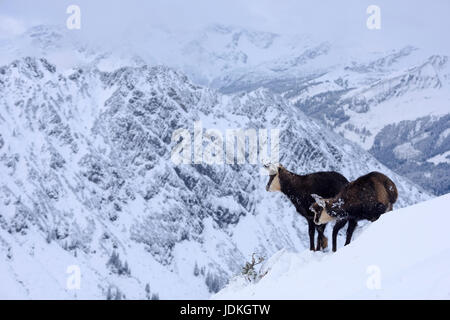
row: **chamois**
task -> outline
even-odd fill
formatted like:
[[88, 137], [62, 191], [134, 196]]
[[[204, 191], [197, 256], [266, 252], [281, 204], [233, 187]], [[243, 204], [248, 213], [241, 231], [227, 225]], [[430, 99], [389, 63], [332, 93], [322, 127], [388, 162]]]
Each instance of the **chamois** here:
[[[328, 241], [324, 234], [326, 224], [318, 225], [314, 225], [314, 212], [310, 210], [310, 206], [314, 203], [314, 199], [310, 194], [317, 194], [327, 198], [334, 196], [349, 182], [344, 176], [336, 172], [320, 172], [304, 175], [298, 175], [289, 171], [279, 164], [271, 164], [263, 166], [269, 171], [269, 181], [266, 187], [266, 191], [273, 192], [280, 191], [288, 197], [295, 207], [298, 213], [307, 219], [310, 244], [310, 251], [325, 249], [328, 245]], [[318, 232], [317, 243], [317, 247], [314, 246], [314, 237], [316, 228]]]
[[345, 246], [351, 242], [352, 235], [356, 227], [359, 220], [368, 220], [372, 222], [376, 221], [380, 215], [393, 209], [393, 205], [396, 201], [398, 197], [398, 192], [396, 186], [393, 181], [383, 174], [378, 172], [372, 172], [351, 182], [340, 191], [336, 196], [326, 199], [317, 195], [313, 195], [317, 202], [310, 209], [315, 212], [314, 222], [319, 226], [333, 220], [338, 219], [333, 230], [332, 250], [336, 252], [336, 243], [337, 233], [345, 224], [348, 220], [348, 224]]

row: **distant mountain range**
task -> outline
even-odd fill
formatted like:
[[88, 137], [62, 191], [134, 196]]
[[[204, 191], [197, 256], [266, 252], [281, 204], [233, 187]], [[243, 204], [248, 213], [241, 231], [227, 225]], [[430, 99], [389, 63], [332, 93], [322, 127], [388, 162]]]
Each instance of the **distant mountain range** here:
[[[447, 116], [450, 110], [449, 82], [450, 72], [447, 53], [433, 52], [431, 48], [419, 48], [408, 46], [387, 51], [370, 52], [360, 47], [350, 48], [331, 41], [317, 41], [306, 35], [290, 36], [255, 30], [221, 25], [212, 25], [203, 29], [180, 34], [163, 29], [153, 29], [140, 41], [125, 42], [122, 49], [89, 44], [76, 32], [49, 26], [37, 26], [17, 38], [3, 43], [2, 62], [7, 63], [16, 57], [32, 55], [47, 57], [57, 65], [65, 69], [74, 66], [92, 64], [104, 71], [112, 71], [123, 66], [166, 65], [184, 73], [195, 83], [214, 88], [224, 93], [249, 92], [259, 88], [265, 88], [280, 95], [308, 115], [318, 120], [346, 138], [357, 143], [389, 167], [437, 195], [450, 192], [450, 151]], [[393, 126], [403, 133], [395, 138], [395, 143], [386, 140], [385, 133]], [[425, 121], [430, 124], [424, 128], [418, 128]], [[438, 141], [435, 147], [428, 146]], [[433, 133], [427, 130], [433, 126]]]

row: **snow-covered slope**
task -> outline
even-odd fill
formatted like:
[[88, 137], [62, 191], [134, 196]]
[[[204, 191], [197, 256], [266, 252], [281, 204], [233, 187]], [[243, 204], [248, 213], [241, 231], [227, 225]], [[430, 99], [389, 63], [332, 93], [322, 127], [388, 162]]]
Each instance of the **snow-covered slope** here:
[[240, 276], [231, 281], [229, 285], [212, 298], [217, 299], [450, 299], [450, 245], [447, 227], [450, 222], [448, 207], [450, 203], [450, 194], [385, 214], [377, 222], [370, 224], [344, 248], [341, 243], [336, 253], [303, 252], [297, 253], [287, 250], [281, 250], [270, 258], [262, 268], [262, 273], [268, 272], [259, 282], [250, 284]]
[[[47, 298], [103, 298], [108, 297], [145, 298], [158, 292], [160, 298], [205, 298], [223, 286], [253, 252], [270, 255], [282, 248], [298, 251], [304, 250], [308, 241], [305, 223], [284, 197], [265, 192], [266, 177], [261, 176], [257, 165], [176, 165], [169, 159], [174, 143], [170, 138], [176, 129], [185, 128], [191, 131], [195, 121], [202, 120], [204, 128], [223, 130], [230, 128], [280, 128], [281, 161], [288, 169], [300, 173], [324, 170], [338, 170], [351, 179], [373, 170], [383, 171], [397, 183], [400, 195], [398, 208], [428, 199], [429, 195], [414, 184], [390, 171], [364, 150], [317, 123], [279, 96], [263, 89], [241, 94], [227, 95], [191, 83], [185, 75], [166, 67], [125, 67], [109, 72], [101, 71], [93, 64], [73, 69], [60, 69], [44, 58], [25, 57], [0, 67], [0, 250], [1, 280], [8, 284], [8, 290], [0, 292], [2, 297]], [[71, 290], [66, 287], [67, 267], [74, 264], [81, 268], [81, 290]]]

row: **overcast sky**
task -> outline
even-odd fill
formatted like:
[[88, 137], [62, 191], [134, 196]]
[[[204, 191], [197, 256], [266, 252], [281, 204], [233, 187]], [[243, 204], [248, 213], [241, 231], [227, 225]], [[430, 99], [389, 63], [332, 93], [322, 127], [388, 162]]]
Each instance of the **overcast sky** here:
[[[176, 30], [193, 29], [212, 23], [218, 23], [241, 26], [280, 33], [296, 33], [309, 34], [319, 40], [341, 39], [347, 41], [363, 42], [367, 43], [390, 42], [415, 43], [440, 50], [449, 48], [448, 33], [450, 26], [450, 0], [426, 0], [390, 0], [384, 1], [348, 0], [316, 1], [283, 0], [111, 0], [0, 0], [0, 37], [5, 37], [23, 32], [28, 27], [39, 24], [49, 24], [65, 26], [67, 17], [66, 10], [70, 4], [80, 5], [82, 16], [82, 33], [88, 36], [100, 37], [106, 41], [119, 41], [124, 37], [137, 36], [154, 25]], [[366, 25], [367, 15], [366, 10], [371, 3], [381, 7], [381, 30], [367, 30]]]

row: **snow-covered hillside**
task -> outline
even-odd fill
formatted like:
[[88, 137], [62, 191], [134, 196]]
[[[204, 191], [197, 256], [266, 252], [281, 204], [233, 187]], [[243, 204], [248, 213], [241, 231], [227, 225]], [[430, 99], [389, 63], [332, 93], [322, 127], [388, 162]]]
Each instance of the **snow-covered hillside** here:
[[217, 299], [450, 299], [450, 245], [447, 227], [450, 222], [448, 207], [450, 203], [450, 195], [445, 195], [422, 203], [385, 214], [376, 222], [368, 225], [348, 246], [342, 247], [342, 242], [335, 253], [306, 252], [298, 253], [283, 249], [271, 257], [262, 267], [262, 273], [268, 272], [259, 282], [250, 284], [240, 276], [231, 281], [229, 285], [212, 298]]
[[[235, 27], [213, 25], [199, 31], [180, 35], [157, 27], [146, 35], [143, 47], [124, 46], [126, 50], [93, 46], [64, 28], [38, 26], [15, 38], [1, 40], [0, 69], [0, 284], [0, 298], [183, 298], [207, 298], [223, 286], [232, 275], [236, 274], [253, 253], [270, 256], [282, 249], [299, 253], [306, 249], [307, 235], [305, 222], [281, 194], [268, 194], [264, 188], [267, 182], [258, 165], [175, 165], [169, 158], [175, 142], [170, 140], [175, 129], [183, 128], [192, 132], [194, 122], [201, 120], [205, 129], [280, 129], [281, 163], [298, 174], [324, 170], [337, 170], [351, 180], [372, 170], [382, 171], [394, 180], [399, 190], [398, 208], [429, 199], [429, 193], [390, 169], [386, 165], [418, 181], [426, 174], [425, 185], [441, 191], [448, 187], [448, 157], [450, 138], [446, 114], [448, 73], [447, 57], [424, 54], [412, 46], [389, 53], [356, 51], [349, 57], [329, 42], [312, 40], [304, 36], [289, 36]], [[369, 140], [373, 140], [372, 155], [359, 145], [367, 133], [362, 127], [373, 116], [380, 119]], [[402, 109], [412, 98], [427, 100], [434, 111], [425, 110], [418, 104], [405, 117]], [[72, 290], [67, 286], [72, 265], [81, 271], [81, 289]], [[379, 116], [388, 112], [387, 103], [396, 110], [394, 122]], [[406, 159], [415, 163], [402, 171]], [[344, 101], [350, 105], [341, 113]], [[331, 129], [337, 131], [354, 142], [345, 139]]]
[[[430, 194], [386, 168], [364, 150], [317, 123], [279, 96], [263, 89], [241, 94], [227, 95], [194, 84], [183, 74], [166, 67], [125, 67], [109, 72], [100, 71], [94, 64], [72, 69], [60, 69], [44, 58], [25, 57], [0, 67], [0, 260], [2, 278], [10, 289], [1, 292], [4, 297], [19, 296], [26, 298], [63, 297], [104, 298], [109, 297], [144, 298], [157, 293], [160, 298], [206, 298], [225, 284], [229, 277], [237, 272], [252, 252], [270, 255], [282, 248], [301, 252], [307, 246], [306, 224], [284, 197], [265, 192], [266, 177], [260, 175], [258, 165], [176, 165], [169, 159], [173, 146], [172, 133], [181, 127], [191, 131], [195, 121], [201, 120], [205, 128], [224, 130], [230, 128], [279, 129], [281, 161], [289, 169], [298, 173], [335, 169], [351, 179], [373, 170], [383, 171], [397, 183], [400, 195], [398, 208], [428, 199]], [[66, 285], [68, 267], [73, 264], [81, 268], [81, 290], [69, 290]]]

